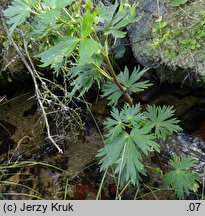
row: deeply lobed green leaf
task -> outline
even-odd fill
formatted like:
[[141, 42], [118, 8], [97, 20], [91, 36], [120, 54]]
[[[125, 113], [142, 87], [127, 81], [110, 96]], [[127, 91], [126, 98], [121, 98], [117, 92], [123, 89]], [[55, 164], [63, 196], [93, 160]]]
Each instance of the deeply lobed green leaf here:
[[71, 69], [69, 74], [68, 74], [72, 88], [72, 90], [68, 95], [71, 99], [75, 94], [75, 96], [80, 97], [84, 95], [91, 87], [94, 83], [95, 82], [99, 85], [101, 77], [101, 75], [96, 68], [89, 64], [84, 64], [86, 65], [80, 66], [81, 65], [76, 66]]
[[165, 185], [170, 186], [171, 186], [179, 199], [184, 199], [185, 195], [185, 194], [189, 194], [190, 191], [196, 192], [197, 188], [199, 187], [198, 182], [200, 180], [198, 175], [197, 174], [190, 171], [190, 170], [196, 161], [191, 157], [189, 155], [188, 157], [184, 156], [180, 157], [176, 156], [174, 158], [170, 160], [169, 164], [171, 165], [174, 170], [169, 172], [165, 174], [164, 179]]
[[[137, 69], [135, 67], [131, 75], [129, 75], [129, 71], [127, 67], [125, 67], [124, 71], [119, 74], [118, 76], [118, 80], [123, 87], [125, 91], [126, 91], [130, 94], [143, 91], [143, 90], [147, 89], [147, 88], [152, 85], [148, 82], [150, 81], [139, 81], [143, 74], [147, 71], [146, 69], [140, 70], [139, 66]], [[103, 93], [102, 97], [107, 97], [109, 101], [109, 105], [115, 105], [117, 104], [119, 99], [123, 94], [121, 90], [115, 84], [113, 80], [109, 80], [103, 87]]]
[[196, 162], [197, 161], [192, 158], [194, 157], [188, 156], [183, 156], [179, 157], [175, 156], [174, 158], [169, 161], [169, 164], [173, 169], [178, 170], [189, 170]]
[[40, 21], [40, 23], [42, 23], [47, 25], [51, 24], [49, 25], [55, 24], [56, 20], [60, 17], [60, 10], [56, 9], [51, 10], [45, 11], [39, 15]]
[[126, 182], [130, 180], [134, 185], [138, 183], [140, 179], [139, 174], [145, 174], [145, 170], [141, 160], [143, 155], [147, 155], [150, 151], [155, 151], [159, 152], [159, 145], [154, 141], [155, 137], [151, 133], [151, 129], [150, 124], [141, 124], [146, 119], [141, 112], [140, 104], [135, 105], [137, 106], [132, 107], [125, 105], [121, 111], [115, 108], [114, 107], [111, 113], [111, 117], [107, 118], [105, 122], [105, 128], [108, 130], [105, 141], [105, 147], [99, 150], [97, 157], [103, 157], [100, 162], [102, 171], [106, 169], [111, 165], [113, 166], [116, 174], [118, 175], [122, 186]]
[[164, 140], [166, 139], [168, 135], [172, 134], [174, 132], [178, 132], [182, 130], [177, 124], [180, 123], [178, 122], [180, 121], [173, 117], [174, 115], [174, 110], [172, 106], [169, 106], [157, 107], [154, 105], [152, 106], [148, 105], [146, 110], [145, 115], [146, 116], [153, 127], [155, 131], [155, 135], [158, 139], [162, 139]]
[[10, 6], [5, 10], [4, 9], [4, 14], [9, 20], [6, 22], [11, 25], [9, 30], [10, 34], [12, 34], [16, 27], [20, 25], [29, 17], [32, 10], [32, 3], [28, 0], [14, 0]]
[[116, 0], [115, 4], [110, 6], [105, 6], [105, 5], [101, 3], [97, 6], [98, 14], [97, 20], [101, 24], [97, 26], [98, 31], [102, 31], [105, 35], [109, 35], [110, 34], [116, 38], [121, 38], [125, 37], [126, 33], [127, 32], [122, 31], [122, 29], [130, 24], [131, 24], [140, 20], [142, 16], [137, 16], [136, 11], [136, 6], [134, 3], [131, 7], [129, 4], [123, 4], [121, 1], [120, 5]]

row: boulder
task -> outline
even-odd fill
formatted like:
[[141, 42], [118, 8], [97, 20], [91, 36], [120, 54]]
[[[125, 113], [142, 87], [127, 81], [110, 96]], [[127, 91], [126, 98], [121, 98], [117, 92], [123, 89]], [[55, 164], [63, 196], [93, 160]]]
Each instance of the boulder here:
[[[187, 82], [195, 80], [199, 77], [203, 77], [205, 74], [205, 14], [204, 16], [205, 6], [203, 0], [188, 1], [187, 3], [178, 7], [174, 7], [171, 0], [162, 0], [158, 1], [148, 0], [138, 0], [138, 14], [143, 14], [143, 18], [137, 23], [135, 23], [127, 28], [132, 45], [133, 52], [136, 62], [144, 66], [155, 70], [162, 81], [167, 80], [171, 82]], [[131, 4], [135, 2], [134, 0], [130, 0]], [[157, 21], [161, 18], [160, 22]], [[161, 29], [159, 26], [160, 23]]]

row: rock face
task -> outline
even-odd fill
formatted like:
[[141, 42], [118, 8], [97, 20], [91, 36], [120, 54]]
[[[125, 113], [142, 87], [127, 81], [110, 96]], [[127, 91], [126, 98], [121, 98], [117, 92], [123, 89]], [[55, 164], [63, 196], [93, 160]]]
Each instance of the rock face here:
[[177, 133], [179, 134], [174, 134], [169, 137], [166, 141], [160, 141], [161, 149], [161, 153], [169, 156], [172, 157], [175, 155], [180, 156], [182, 155], [191, 156], [196, 160], [196, 165], [192, 168], [195, 168], [193, 170], [199, 174], [199, 176], [203, 177], [204, 173], [205, 159], [205, 143], [201, 138], [197, 137], [184, 133]]
[[[138, 10], [138, 14], [143, 14], [143, 17], [140, 22], [134, 24], [128, 28], [129, 36], [132, 43], [132, 49], [137, 62], [142, 65], [156, 70], [162, 80], [167, 80], [173, 82], [177, 81], [177, 82], [195, 78], [199, 75], [204, 77], [205, 73], [205, 14], [204, 16], [205, 7], [204, 0], [200, 0], [190, 1], [180, 7], [174, 7], [171, 0], [162, 0], [158, 1], [148, 0], [139, 0]], [[161, 22], [156, 22], [158, 21], [161, 16]], [[131, 0], [132, 4], [135, 0]]]

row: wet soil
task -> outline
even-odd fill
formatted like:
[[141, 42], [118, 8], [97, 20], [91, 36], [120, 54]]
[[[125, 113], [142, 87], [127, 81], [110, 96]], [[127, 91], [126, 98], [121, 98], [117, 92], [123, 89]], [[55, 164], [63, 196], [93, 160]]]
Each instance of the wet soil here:
[[[59, 154], [53, 146], [46, 141], [46, 136], [42, 122], [41, 114], [38, 109], [32, 93], [27, 93], [23, 95], [20, 95], [1, 104], [0, 115], [0, 144], [1, 154], [0, 159], [1, 163], [0, 188], [2, 197], [8, 199], [30, 199], [31, 197], [49, 199], [63, 199], [67, 180], [72, 181], [71, 185], [74, 185], [73, 179], [78, 178], [79, 173], [82, 173], [86, 166], [94, 160], [98, 149], [102, 146], [102, 140], [93, 124], [90, 124], [83, 136], [79, 136], [75, 143], [71, 137], [70, 142], [64, 143], [64, 154]], [[17, 168], [10, 166], [13, 163], [23, 163], [23, 165]], [[52, 165], [56, 167], [51, 169], [41, 163]], [[34, 164], [30, 166], [27, 166], [27, 162]], [[76, 182], [77, 187], [81, 187]], [[3, 168], [7, 165], [7, 169]], [[61, 168], [60, 172], [57, 168]]]

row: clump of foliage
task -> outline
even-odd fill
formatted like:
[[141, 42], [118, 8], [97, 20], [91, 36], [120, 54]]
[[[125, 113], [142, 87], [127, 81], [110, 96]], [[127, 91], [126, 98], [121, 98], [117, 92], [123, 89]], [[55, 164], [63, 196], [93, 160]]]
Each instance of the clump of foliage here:
[[[59, 1], [55, 0], [13, 0], [12, 5], [4, 11], [10, 25], [10, 35], [14, 32], [17, 27], [20, 28], [25, 21], [29, 19], [31, 23], [27, 30], [32, 36], [31, 41], [27, 38], [28, 43], [35, 41], [41, 42], [38, 53], [34, 56], [42, 61], [41, 67], [51, 67], [56, 75], [63, 75], [73, 89], [67, 93], [66, 98], [71, 101], [74, 96], [80, 98], [90, 89], [93, 84], [97, 84], [98, 88], [102, 90], [102, 97], [106, 97], [113, 108], [111, 112], [111, 116], [106, 119], [104, 125], [107, 132], [105, 136], [105, 144], [104, 148], [100, 149], [97, 155], [100, 158], [101, 170], [107, 170], [111, 165], [118, 177], [121, 186], [130, 181], [134, 185], [139, 183], [141, 175], [146, 175], [146, 169], [142, 162], [143, 156], [151, 153], [160, 151], [160, 146], [156, 143], [160, 139], [165, 139], [169, 135], [182, 129], [177, 125], [178, 121], [174, 116], [174, 108], [169, 106], [165, 107], [147, 106], [146, 110], [142, 111], [140, 103], [137, 103], [133, 100], [132, 95], [142, 91], [150, 86], [150, 83], [141, 79], [143, 75], [147, 70], [138, 68], [130, 72], [127, 67], [118, 74], [115, 72], [110, 56], [111, 49], [114, 40], [125, 37], [126, 33], [124, 30], [127, 25], [139, 21], [141, 17], [136, 15], [136, 5], [129, 5], [128, 1], [121, 3], [116, 2], [110, 6], [106, 6], [101, 2], [95, 5], [91, 0], [82, 1], [66, 0]], [[187, 185], [178, 178], [177, 173], [166, 174], [166, 180], [167, 184], [171, 184], [175, 189], [181, 189], [182, 194], [194, 189], [190, 186], [197, 179], [185, 172]], [[119, 108], [119, 100], [124, 99], [124, 104], [122, 108]], [[179, 167], [183, 165], [186, 161], [183, 157], [182, 162], [178, 161]]]
[[159, 152], [159, 145], [154, 141], [155, 139], [154, 135], [151, 132], [152, 126], [147, 122], [145, 115], [141, 111], [140, 103], [135, 105], [136, 106], [131, 107], [127, 105], [124, 106], [120, 112], [117, 108], [113, 108], [111, 114], [111, 118], [107, 118], [105, 122], [105, 127], [108, 131], [105, 141], [105, 147], [100, 150], [97, 156], [101, 157], [104, 156], [104, 158], [100, 161], [101, 165], [101, 169], [105, 169], [111, 165], [114, 167], [115, 173], [119, 174], [119, 178], [121, 179], [121, 185], [130, 180], [134, 185], [139, 183], [140, 173], [145, 175], [145, 169], [142, 163], [142, 154], [148, 155], [150, 151], [155, 151]]
[[189, 194], [189, 190], [190, 191], [196, 192], [199, 186], [196, 182], [200, 180], [197, 174], [190, 171], [190, 168], [194, 165], [196, 161], [191, 157], [187, 157], [183, 156], [181, 158], [177, 156], [176, 156], [172, 159], [171, 159], [169, 163], [173, 170], [166, 174], [165, 173], [164, 179], [165, 185], [171, 185], [171, 186], [174, 190], [176, 194], [179, 199], [184, 199], [185, 195], [186, 194], [184, 193]]

